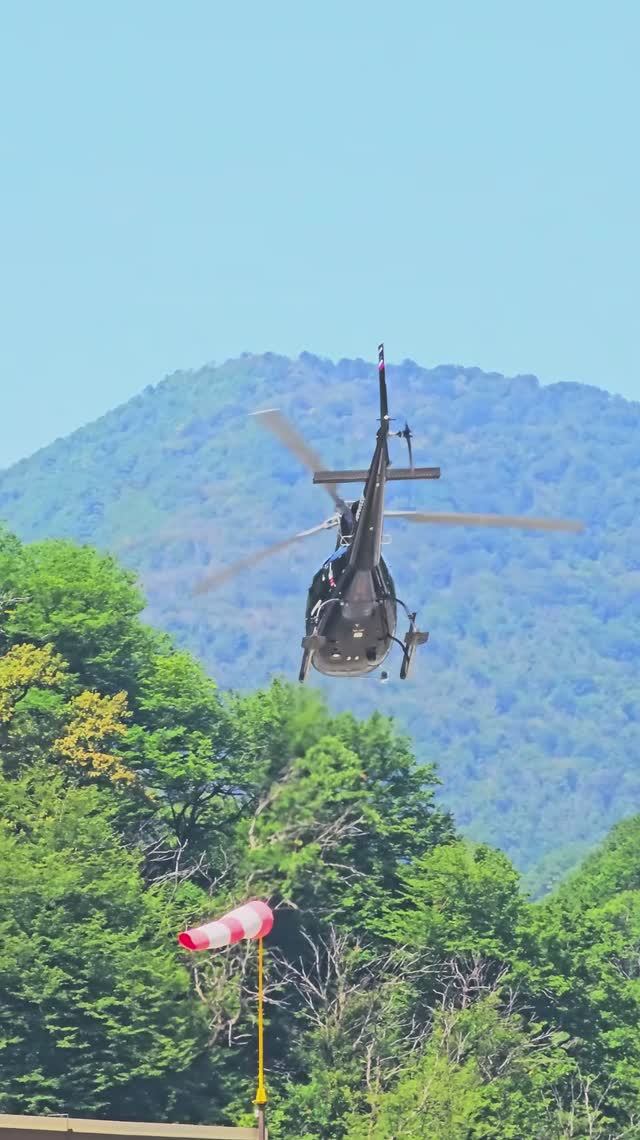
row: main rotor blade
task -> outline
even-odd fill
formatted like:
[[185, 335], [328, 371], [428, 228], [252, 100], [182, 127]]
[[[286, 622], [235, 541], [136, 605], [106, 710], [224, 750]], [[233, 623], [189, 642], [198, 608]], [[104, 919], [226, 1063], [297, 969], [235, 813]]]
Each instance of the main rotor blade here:
[[581, 532], [585, 529], [582, 523], [572, 520], [545, 518], [533, 518], [525, 516], [506, 516], [490, 514], [442, 513], [431, 513], [416, 511], [390, 510], [385, 512], [385, 517], [401, 518], [416, 523], [444, 524], [544, 530], [560, 532]]
[[253, 567], [265, 559], [293, 545], [302, 539], [338, 525], [339, 518], [331, 518], [316, 526], [269, 546], [208, 575], [194, 588], [193, 594], [197, 596], [218, 588], [244, 570]]
[[[316, 471], [328, 469], [320, 457], [278, 409], [270, 409], [249, 414], [259, 419], [260, 423], [271, 431], [299, 460], [306, 467], [314, 474]], [[323, 484], [328, 493], [337, 507], [342, 510], [345, 505], [335, 484]]]

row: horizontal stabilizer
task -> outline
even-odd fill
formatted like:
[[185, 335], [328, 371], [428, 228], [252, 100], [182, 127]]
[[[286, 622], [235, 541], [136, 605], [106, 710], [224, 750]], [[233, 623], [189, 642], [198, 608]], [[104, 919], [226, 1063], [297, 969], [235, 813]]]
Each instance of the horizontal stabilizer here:
[[584, 530], [584, 524], [578, 521], [552, 518], [535, 518], [528, 516], [505, 516], [490, 514], [474, 514], [454, 512], [427, 512], [408, 510], [385, 510], [385, 517], [404, 519], [411, 522], [420, 523], [510, 528], [580, 533]]
[[422, 480], [427, 479], [431, 480], [440, 478], [440, 467], [426, 467], [398, 468], [390, 467], [385, 474], [388, 481], [403, 480]]
[[[331, 471], [315, 471], [313, 478], [313, 484], [364, 483], [369, 475], [369, 470], [335, 470]], [[386, 481], [437, 479], [440, 478], [440, 467], [397, 468], [391, 467], [386, 470]]]

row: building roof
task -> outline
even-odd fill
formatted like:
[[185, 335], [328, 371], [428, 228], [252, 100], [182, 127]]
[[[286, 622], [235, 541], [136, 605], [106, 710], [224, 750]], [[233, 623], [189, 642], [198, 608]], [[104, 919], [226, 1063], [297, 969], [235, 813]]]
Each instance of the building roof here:
[[20, 1133], [21, 1140], [28, 1140], [28, 1133], [34, 1133], [34, 1140], [45, 1140], [42, 1133], [71, 1133], [80, 1140], [92, 1140], [97, 1137], [142, 1138], [153, 1140], [257, 1140], [257, 1130], [253, 1128], [239, 1128], [211, 1125], [171, 1124], [158, 1124], [147, 1122], [132, 1122], [70, 1117], [65, 1115], [39, 1116], [0, 1114], [0, 1134]]

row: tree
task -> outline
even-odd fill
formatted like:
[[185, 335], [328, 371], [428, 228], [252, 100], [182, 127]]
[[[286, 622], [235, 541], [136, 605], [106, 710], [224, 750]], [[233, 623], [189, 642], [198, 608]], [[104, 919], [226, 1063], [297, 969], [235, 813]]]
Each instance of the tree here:
[[440, 844], [419, 856], [403, 870], [404, 889], [401, 903], [389, 905], [383, 921], [398, 942], [425, 948], [433, 955], [472, 954], [507, 963], [518, 951], [518, 927], [524, 912], [524, 899], [521, 893], [519, 875], [505, 855], [486, 846], [457, 841]]
[[[527, 990], [529, 1000], [539, 1017], [551, 1020], [572, 1037], [575, 1057], [605, 1117], [614, 1125], [622, 1126], [635, 1111], [640, 1097], [640, 970], [637, 951], [640, 944], [640, 890], [623, 889], [630, 871], [621, 855], [626, 841], [637, 828], [631, 824], [620, 831], [571, 881], [574, 890], [561, 889], [556, 895], [532, 909], [525, 938], [525, 950], [517, 971], [521, 987]], [[621, 889], [615, 892], [615, 873], [620, 875]], [[600, 887], [602, 903], [594, 902]]]
[[161, 900], [145, 890], [139, 871], [139, 856], [124, 850], [101, 804], [98, 789], [65, 787], [61, 777], [39, 767], [17, 781], [0, 780], [0, 985], [3, 997], [0, 1013], [0, 1106], [7, 1112], [60, 1112], [136, 1119], [167, 1118], [206, 1043], [203, 1016], [189, 990], [188, 976], [170, 945]]
[[8, 724], [15, 714], [16, 707], [33, 687], [48, 688], [60, 686], [66, 676], [66, 665], [60, 656], [55, 653], [51, 645], [40, 647], [27, 643], [13, 645], [0, 659], [0, 724]]
[[3, 636], [8, 646], [27, 641], [40, 647], [49, 644], [62, 656], [82, 686], [111, 694], [124, 689], [131, 694], [135, 692], [137, 674], [153, 649], [165, 643], [165, 639], [142, 624], [138, 618], [145, 604], [134, 575], [118, 566], [114, 559], [88, 547], [78, 547], [67, 541], [51, 540], [23, 546], [5, 532], [0, 534], [0, 579], [3, 589], [15, 599], [2, 620]]
[[66, 762], [94, 777], [106, 777], [109, 781], [131, 783], [135, 781], [135, 774], [123, 764], [116, 752], [117, 742], [127, 734], [126, 721], [130, 715], [127, 708], [126, 694], [122, 692], [104, 697], [97, 693], [85, 691], [70, 699], [68, 706], [68, 714], [63, 733], [53, 744], [53, 751]]
[[494, 994], [464, 1010], [440, 1010], [436, 1016], [434, 1030], [422, 1055], [408, 1067], [392, 1089], [372, 1099], [372, 1118], [353, 1117], [345, 1140], [523, 1140], [556, 1140], [583, 1132], [568, 1133], [563, 1128], [562, 1113], [558, 1111], [557, 1093], [567, 1081], [573, 1067], [565, 1049], [563, 1035], [546, 1031], [540, 1026], [529, 1026], [516, 1014], [502, 1011]]
[[384, 903], [399, 893], [403, 869], [417, 851], [423, 851], [453, 834], [450, 818], [433, 804], [433, 790], [436, 780], [431, 768], [417, 766], [404, 740], [395, 738], [389, 723], [376, 717], [360, 726], [350, 718], [338, 718], [331, 726], [332, 733], [320, 739], [302, 755], [292, 760], [282, 777], [270, 786], [246, 831], [248, 852], [247, 867], [279, 897], [325, 921], [337, 921], [354, 929], [377, 928]]
[[93, 691], [78, 692], [66, 663], [51, 645], [37, 646], [27, 643], [16, 643], [0, 657], [0, 740], [3, 769], [8, 774], [20, 772], [38, 759], [60, 761], [92, 777], [105, 777], [112, 782], [134, 783], [134, 773], [125, 767], [117, 753], [117, 743], [126, 733], [126, 721], [130, 716], [124, 692], [104, 697]]

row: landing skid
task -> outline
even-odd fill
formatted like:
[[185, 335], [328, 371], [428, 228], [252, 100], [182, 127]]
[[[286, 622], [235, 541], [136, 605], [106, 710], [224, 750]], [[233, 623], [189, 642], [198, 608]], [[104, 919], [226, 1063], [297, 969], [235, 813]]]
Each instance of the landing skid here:
[[409, 619], [409, 628], [405, 636], [404, 641], [399, 643], [403, 651], [403, 659], [400, 671], [400, 679], [405, 680], [409, 675], [415, 651], [418, 646], [426, 643], [429, 637], [429, 633], [419, 631], [416, 627], [416, 612], [410, 612], [405, 604], [400, 599], [396, 599], [404, 609]]
[[[403, 658], [400, 673], [400, 680], [406, 680], [409, 675], [416, 648], [428, 641], [429, 633], [418, 630], [415, 624], [417, 616], [415, 612], [410, 612], [400, 598], [395, 600], [403, 607], [409, 620], [409, 627], [403, 641], [395, 637], [390, 638], [397, 643], [402, 650]], [[307, 678], [312, 661], [313, 653], [326, 643], [326, 638], [315, 631], [302, 639], [303, 652], [298, 679], [300, 683], [304, 683]]]
[[400, 679], [404, 680], [408, 678], [416, 647], [426, 643], [429, 637], [428, 632], [422, 632], [411, 627], [405, 636], [403, 647], [404, 651], [403, 660], [400, 672]]
[[303, 654], [298, 678], [300, 683], [304, 683], [307, 677], [311, 663], [313, 653], [326, 643], [326, 638], [314, 631], [312, 634], [305, 636], [302, 640]]

